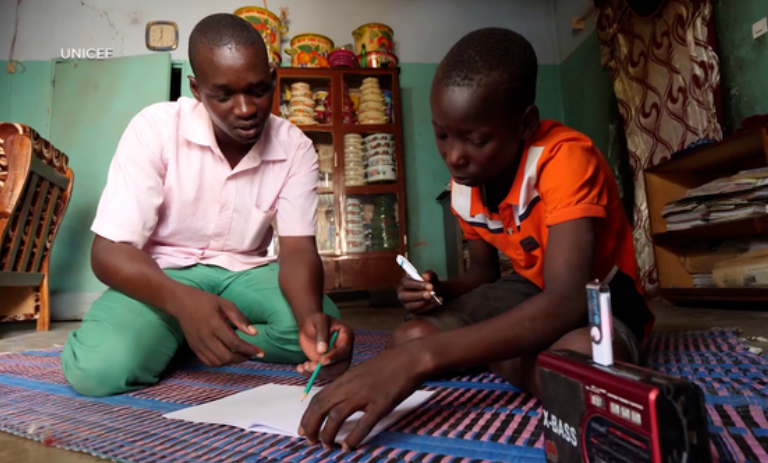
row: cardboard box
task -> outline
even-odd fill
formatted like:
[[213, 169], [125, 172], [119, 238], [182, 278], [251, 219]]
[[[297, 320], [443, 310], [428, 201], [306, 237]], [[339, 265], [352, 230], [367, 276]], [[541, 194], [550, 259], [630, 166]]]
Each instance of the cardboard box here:
[[715, 265], [712, 272], [713, 278], [717, 286], [721, 288], [738, 288], [761, 287], [768, 287], [768, 249], [762, 249], [748, 252], [738, 257], [720, 262]]

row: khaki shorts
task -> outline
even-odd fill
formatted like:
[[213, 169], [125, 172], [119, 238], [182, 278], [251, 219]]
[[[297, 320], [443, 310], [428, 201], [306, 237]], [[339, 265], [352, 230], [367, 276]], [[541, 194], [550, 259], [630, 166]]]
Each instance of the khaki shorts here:
[[[442, 331], [447, 331], [478, 323], [495, 317], [512, 309], [521, 303], [540, 293], [541, 289], [529, 280], [516, 273], [502, 277], [494, 283], [482, 285], [474, 290], [429, 312], [421, 314], [410, 313], [406, 315], [405, 320], [421, 319], [429, 322]], [[613, 339], [622, 339], [628, 347], [632, 363], [637, 364], [639, 360], [639, 341], [628, 325], [614, 314], [613, 321]], [[587, 317], [585, 313], [585, 327]]]

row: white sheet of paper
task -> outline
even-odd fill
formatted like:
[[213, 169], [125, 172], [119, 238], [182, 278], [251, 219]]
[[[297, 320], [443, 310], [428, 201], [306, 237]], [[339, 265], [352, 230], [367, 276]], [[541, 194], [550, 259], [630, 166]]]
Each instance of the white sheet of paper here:
[[[163, 415], [166, 418], [201, 423], [228, 425], [252, 431], [296, 437], [300, 422], [313, 396], [320, 392], [320, 388], [314, 388], [303, 402], [299, 402], [305, 387], [269, 384], [238, 393], [225, 398]], [[435, 393], [430, 391], [416, 391], [377, 424], [363, 443], [374, 437], [428, 400]], [[336, 442], [341, 443], [352, 430], [364, 413], [358, 412], [348, 418], [337, 435]]]

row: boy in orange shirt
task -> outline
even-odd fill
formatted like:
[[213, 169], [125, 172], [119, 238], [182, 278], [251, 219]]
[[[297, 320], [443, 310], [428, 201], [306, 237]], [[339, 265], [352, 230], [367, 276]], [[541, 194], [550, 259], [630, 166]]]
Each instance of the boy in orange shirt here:
[[[645, 302], [638, 278], [632, 235], [611, 169], [588, 137], [555, 121], [541, 121], [535, 102], [538, 63], [534, 50], [526, 38], [506, 29], [490, 28], [469, 33], [452, 48], [437, 69], [430, 98], [437, 147], [452, 176], [451, 205], [469, 242], [470, 268], [459, 278], [443, 282], [431, 271], [424, 274], [425, 283], [405, 278], [397, 292], [408, 313], [406, 322], [395, 331], [387, 351], [343, 375], [313, 398], [298, 432], [312, 442], [331, 444], [345, 418], [360, 409], [366, 413], [343, 443], [345, 447], [356, 447], [380, 419], [431, 377], [470, 368], [486, 367], [521, 389], [539, 397], [540, 389], [536, 366], [538, 354], [547, 349], [569, 349], [591, 355], [585, 286], [589, 281], [610, 277], [614, 320], [614, 359], [638, 363], [638, 346], [652, 329], [654, 316]], [[509, 256], [516, 273], [501, 278], [498, 259], [499, 250]], [[443, 306], [433, 302], [429, 291], [435, 291], [444, 301]]]

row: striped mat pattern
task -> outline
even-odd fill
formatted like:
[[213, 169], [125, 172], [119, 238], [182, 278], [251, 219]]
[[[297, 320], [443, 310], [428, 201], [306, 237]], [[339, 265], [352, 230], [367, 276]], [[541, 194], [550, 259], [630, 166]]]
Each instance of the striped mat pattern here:
[[[60, 370], [59, 349], [0, 355], [0, 430], [58, 447], [120, 462], [196, 463], [201, 462], [265, 462], [323, 463], [327, 461], [370, 463], [408, 462], [443, 463], [494, 462], [544, 462], [542, 429], [539, 425], [539, 403], [487, 373], [427, 383], [424, 388], [437, 391], [421, 411], [405, 418], [356, 453], [308, 446], [300, 439], [256, 433], [218, 425], [196, 424], [162, 418], [161, 414], [214, 400], [267, 383], [302, 385], [306, 382], [288, 366], [252, 362], [213, 369], [193, 361], [155, 386], [129, 394], [97, 399], [79, 396], [67, 384]], [[665, 372], [692, 378], [705, 390], [711, 419], [712, 449], [716, 462], [768, 461], [768, 427], [765, 379], [768, 375], [768, 361], [747, 351], [732, 330], [714, 330], [701, 332], [658, 333], [648, 342], [650, 366]], [[362, 362], [382, 349], [388, 334], [382, 332], [359, 332], [354, 363]]]
[[737, 332], [731, 329], [714, 329], [709, 331], [655, 333], [645, 346], [648, 354], [645, 360], [646, 366], [671, 375], [685, 378], [694, 382], [704, 391], [710, 421], [711, 445], [714, 462], [768, 462], [768, 389], [765, 384], [768, 379], [768, 360], [765, 356], [751, 353], [746, 345], [739, 340]]

